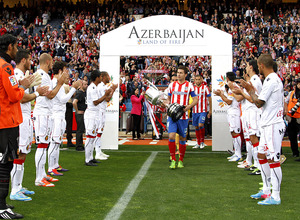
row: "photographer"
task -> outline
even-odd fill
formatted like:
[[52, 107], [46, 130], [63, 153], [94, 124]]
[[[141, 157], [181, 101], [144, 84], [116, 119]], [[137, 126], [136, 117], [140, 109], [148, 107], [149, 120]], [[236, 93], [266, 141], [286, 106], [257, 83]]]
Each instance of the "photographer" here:
[[[287, 129], [292, 151], [293, 153], [293, 157], [299, 157], [299, 152], [298, 147], [297, 136], [299, 132], [300, 128], [300, 107], [299, 109], [300, 103], [300, 79], [298, 79], [294, 82], [296, 82], [295, 89], [289, 93], [285, 100], [284, 111], [284, 113], [288, 122], [288, 127]], [[296, 160], [300, 162], [300, 158]]]

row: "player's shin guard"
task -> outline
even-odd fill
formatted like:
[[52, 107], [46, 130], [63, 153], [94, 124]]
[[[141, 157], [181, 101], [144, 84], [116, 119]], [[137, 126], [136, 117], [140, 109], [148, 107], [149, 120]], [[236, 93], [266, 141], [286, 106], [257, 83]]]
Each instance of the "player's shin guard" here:
[[257, 154], [258, 156], [258, 150], [259, 142], [256, 143], [251, 146], [253, 146], [252, 150], [253, 154], [254, 166], [260, 169], [261, 171], [261, 168], [258, 158]]
[[59, 162], [60, 148], [61, 143], [57, 143], [55, 149], [55, 154], [54, 167], [55, 169], [59, 167]]
[[172, 160], [176, 160], [175, 154], [176, 150], [176, 147], [175, 140], [171, 140], [170, 138], [168, 143], [170, 155], [172, 158]]
[[100, 155], [101, 151], [101, 138], [102, 134], [100, 133], [98, 133], [95, 139], [95, 147], [96, 155]]
[[270, 171], [270, 167], [267, 159], [259, 159], [259, 161], [261, 168], [261, 175], [263, 183], [263, 193], [266, 194], [270, 194], [271, 184], [270, 186], [271, 182], [270, 179], [271, 175]]
[[8, 194], [9, 190], [9, 188], [10, 174], [13, 166], [13, 162], [11, 161], [8, 162], [4, 164], [0, 163], [0, 210], [2, 210], [7, 209], [6, 204], [6, 198]]
[[240, 134], [237, 135], [232, 137], [233, 139], [233, 144], [235, 152], [236, 155], [240, 158], [242, 157], [241, 152], [241, 139]]
[[95, 138], [95, 136], [91, 136], [87, 135], [86, 137], [85, 148], [85, 162], [87, 163], [92, 160], [93, 160], [93, 153]]
[[280, 187], [282, 179], [282, 170], [280, 164], [280, 162], [275, 163], [269, 164], [270, 166], [271, 172], [271, 176], [272, 192], [272, 196], [276, 201], [280, 200]]
[[180, 158], [179, 156], [179, 161], [183, 161], [183, 159], [185, 155], [186, 147], [186, 141], [180, 141], [179, 148]]
[[250, 143], [250, 139], [246, 138], [245, 140], [246, 142], [246, 146], [247, 154], [246, 161], [249, 166], [253, 165], [252, 164], [253, 151], [252, 149], [253, 147], [251, 141]]
[[200, 129], [199, 128], [195, 130], [196, 136], [196, 140], [198, 145], [200, 145]]
[[39, 144], [37, 147], [36, 153], [35, 156], [36, 174], [36, 178], [35, 182], [41, 182], [41, 181], [45, 176], [46, 178], [45, 168], [47, 153], [46, 151], [47, 149], [48, 144]]
[[200, 143], [204, 143], [205, 129], [204, 127], [201, 127], [199, 131], [200, 131]]
[[19, 191], [20, 191], [22, 187], [22, 183], [24, 171], [24, 160], [18, 159], [14, 159], [13, 164], [13, 168], [11, 172], [11, 194], [15, 194]]

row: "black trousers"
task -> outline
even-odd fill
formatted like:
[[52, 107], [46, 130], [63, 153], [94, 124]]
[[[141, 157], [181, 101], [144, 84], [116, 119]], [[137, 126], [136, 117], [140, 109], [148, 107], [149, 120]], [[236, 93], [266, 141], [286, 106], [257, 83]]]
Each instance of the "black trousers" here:
[[297, 122], [295, 118], [292, 118], [291, 122], [288, 124], [288, 128], [287, 129], [292, 151], [294, 156], [299, 156], [298, 144], [297, 137], [299, 133], [300, 127], [300, 126]]
[[132, 138], [135, 138], [136, 136], [135, 137], [135, 132], [137, 133], [137, 138], [140, 138], [140, 127], [141, 119], [141, 115], [137, 115], [133, 114], [131, 115], [132, 117], [133, 123]]
[[84, 114], [75, 114], [76, 121], [77, 125], [76, 138], [76, 147], [83, 147], [83, 134], [85, 131], [84, 118]]
[[65, 116], [66, 120], [66, 131], [68, 144], [71, 144], [72, 142], [72, 137], [73, 139], [72, 133], [73, 111], [73, 107], [72, 103], [66, 103], [66, 112]]
[[0, 158], [0, 210], [6, 209], [6, 198], [8, 194], [9, 191], [10, 173], [12, 169], [13, 165], [13, 160], [17, 158], [18, 143], [19, 131], [19, 127], [16, 127], [12, 128], [0, 129], [0, 153], [2, 154]]

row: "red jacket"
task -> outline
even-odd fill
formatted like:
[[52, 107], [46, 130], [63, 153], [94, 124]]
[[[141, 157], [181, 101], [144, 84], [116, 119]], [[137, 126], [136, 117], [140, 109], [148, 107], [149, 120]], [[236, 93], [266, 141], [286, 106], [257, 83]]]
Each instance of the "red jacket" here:
[[141, 95], [139, 98], [137, 96], [133, 95], [131, 97], [132, 107], [131, 114], [140, 115], [142, 114], [142, 103], [144, 100], [144, 96]]
[[0, 129], [16, 127], [23, 122], [22, 114], [21, 110], [20, 101], [23, 97], [25, 92], [24, 89], [20, 88], [17, 80], [14, 75], [14, 71], [12, 66], [9, 62], [8, 64], [1, 56], [0, 61]]

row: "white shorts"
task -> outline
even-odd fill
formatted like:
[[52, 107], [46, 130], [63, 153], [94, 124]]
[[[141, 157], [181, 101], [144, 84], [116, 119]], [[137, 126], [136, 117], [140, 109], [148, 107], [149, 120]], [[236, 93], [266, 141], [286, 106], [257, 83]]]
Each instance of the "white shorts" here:
[[32, 119], [29, 117], [23, 117], [23, 121], [19, 126], [19, 151], [22, 153], [26, 154], [30, 153], [31, 150], [31, 146], [33, 138], [33, 128]]
[[57, 143], [61, 144], [63, 139], [63, 136], [65, 132], [66, 126], [66, 120], [63, 118], [54, 118], [53, 121], [53, 125], [52, 129], [51, 140]]
[[250, 138], [248, 128], [248, 124], [246, 120], [245, 113], [244, 111], [241, 117], [242, 126], [243, 134], [245, 139], [249, 139]]
[[243, 112], [243, 117], [245, 117], [245, 118], [247, 129], [249, 136], [256, 135], [258, 138], [260, 135], [260, 126], [259, 124], [261, 115], [260, 114], [258, 109], [256, 109], [250, 108], [250, 109]]
[[53, 120], [51, 116], [43, 115], [34, 115], [33, 119], [35, 131], [35, 139], [37, 144], [42, 143], [49, 144], [50, 142], [51, 133], [52, 129]]
[[241, 127], [240, 116], [234, 115], [228, 115], [227, 113], [227, 119], [229, 124], [230, 132], [240, 133], [241, 131]]
[[87, 136], [91, 136], [95, 137], [97, 134], [97, 129], [99, 125], [99, 120], [95, 118], [84, 118], [84, 121], [86, 133]]
[[100, 111], [99, 121], [98, 125], [98, 129], [97, 133], [101, 133], [102, 134], [104, 129], [105, 121], [105, 112]]
[[258, 153], [262, 154], [266, 154], [267, 158], [268, 159], [272, 159], [276, 162], [278, 162], [280, 158], [281, 152], [282, 141], [285, 131], [286, 127], [283, 121], [282, 123], [277, 123], [272, 125], [266, 126], [261, 128], [261, 133], [260, 142], [258, 148]]

